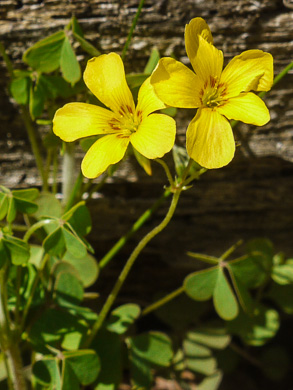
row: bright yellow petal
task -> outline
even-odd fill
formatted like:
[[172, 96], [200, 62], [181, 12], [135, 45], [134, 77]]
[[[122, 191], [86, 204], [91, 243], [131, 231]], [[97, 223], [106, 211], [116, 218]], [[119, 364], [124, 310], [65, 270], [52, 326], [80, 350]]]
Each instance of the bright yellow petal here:
[[186, 25], [185, 30], [185, 41], [186, 51], [189, 58], [192, 63], [197, 55], [198, 45], [199, 47], [199, 41], [198, 37], [199, 35], [212, 45], [213, 43], [213, 38], [209, 27], [205, 21], [202, 18], [198, 17], [191, 20], [189, 24]]
[[221, 83], [225, 83], [227, 87], [227, 97], [233, 97], [242, 92], [247, 92], [251, 90], [258, 91], [269, 91], [273, 82], [273, 57], [268, 53], [258, 50], [248, 50], [233, 58], [223, 71], [221, 79]]
[[122, 138], [116, 135], [112, 134], [111, 135], [107, 135], [101, 138], [94, 143], [87, 152], [82, 162], [81, 167], [83, 175], [88, 178], [95, 178], [102, 174], [110, 165], [119, 162], [123, 158], [127, 148], [129, 142], [129, 138]]
[[151, 77], [150, 81], [153, 86], [158, 97], [166, 104], [170, 106], [184, 108], [195, 108], [199, 107], [201, 103], [199, 98], [199, 94], [201, 87], [201, 83], [199, 79], [191, 70], [181, 63], [171, 58], [164, 57], [160, 60]]
[[233, 158], [235, 151], [235, 144], [231, 126], [227, 119], [217, 112], [208, 108], [198, 110], [197, 114], [188, 126], [186, 137], [187, 151], [190, 157], [202, 166], [209, 169], [219, 168], [228, 164]]
[[77, 139], [94, 135], [107, 133], [113, 131], [109, 125], [109, 120], [113, 119], [114, 115], [111, 111], [101, 107], [84, 103], [69, 103], [56, 111], [53, 121], [53, 132], [63, 140], [67, 142], [71, 142]]
[[84, 80], [87, 86], [96, 97], [105, 105], [117, 113], [124, 110], [129, 111], [129, 107], [134, 113], [134, 104], [132, 95], [126, 82], [124, 66], [120, 56], [115, 53], [111, 53], [95, 57], [88, 61], [84, 74]]
[[245, 123], [253, 124], [259, 126], [263, 126], [270, 120], [270, 116], [269, 111], [262, 99], [253, 93], [243, 93], [236, 97], [230, 99], [224, 104], [217, 108], [217, 111], [228, 118], [241, 121]]
[[140, 153], [147, 158], [152, 159], [159, 158], [171, 150], [174, 144], [175, 140], [176, 128], [176, 124], [173, 118], [163, 114], [152, 114], [144, 119], [140, 125], [137, 131], [130, 136], [130, 141], [135, 149]]
[[191, 63], [195, 72], [199, 77], [199, 78], [205, 82], [216, 83], [220, 81], [221, 74], [223, 66], [223, 55], [222, 51], [217, 49], [216, 47], [211, 44], [200, 35], [198, 35], [198, 46], [195, 57], [190, 58]]
[[147, 116], [154, 111], [162, 109], [166, 107], [164, 103], [159, 99], [154, 90], [154, 88], [150, 83], [150, 77], [149, 76], [144, 82], [140, 88], [138, 95], [138, 101], [136, 109], [136, 113], [141, 112], [143, 118]]

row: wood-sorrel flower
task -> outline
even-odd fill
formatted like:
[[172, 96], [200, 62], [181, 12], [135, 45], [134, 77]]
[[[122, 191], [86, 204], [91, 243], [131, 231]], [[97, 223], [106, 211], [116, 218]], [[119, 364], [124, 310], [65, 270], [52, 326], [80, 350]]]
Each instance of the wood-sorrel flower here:
[[84, 74], [85, 83], [92, 93], [106, 106], [111, 110], [94, 105], [85, 103], [70, 103], [56, 111], [53, 121], [53, 132], [67, 143], [80, 138], [96, 135], [103, 135], [88, 150], [82, 162], [81, 168], [84, 175], [89, 178], [96, 178], [105, 171], [110, 165], [118, 162], [123, 158], [129, 143], [140, 153], [148, 159], [153, 159], [161, 157], [172, 149], [175, 140], [176, 126], [174, 119], [166, 115], [152, 112], [165, 108], [164, 103], [155, 94], [149, 78], [142, 84], [138, 94], [138, 102], [136, 108], [130, 90], [126, 82], [124, 66], [120, 56], [114, 53], [93, 58], [88, 61]]
[[186, 137], [186, 145], [189, 156], [205, 168], [219, 168], [228, 164], [233, 158], [235, 151], [235, 143], [231, 127], [228, 119], [233, 119], [260, 126], [266, 124], [270, 118], [269, 112], [263, 101], [251, 91], [267, 91], [271, 88], [273, 81], [273, 59], [271, 55], [260, 50], [248, 50], [233, 58], [223, 71], [223, 53], [214, 46], [211, 32], [205, 21], [201, 18], [194, 18], [185, 28], [185, 43], [187, 53], [195, 73], [181, 63], [171, 58], [162, 58], [152, 75], [151, 82], [159, 98], [166, 104], [174, 107], [189, 108], [198, 108], [197, 114], [188, 126]]

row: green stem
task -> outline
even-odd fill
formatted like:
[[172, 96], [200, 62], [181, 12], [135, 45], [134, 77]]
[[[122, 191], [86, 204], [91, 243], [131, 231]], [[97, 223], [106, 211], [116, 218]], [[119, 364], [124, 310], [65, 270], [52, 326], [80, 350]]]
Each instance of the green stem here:
[[154, 303], [145, 308], [142, 312], [141, 315], [144, 316], [164, 305], [178, 296], [184, 292], [184, 288], [182, 285], [181, 287], [162, 298]]
[[7, 304], [6, 289], [6, 279], [7, 281], [6, 267], [3, 267], [0, 272], [0, 335], [1, 347], [3, 354], [7, 355], [8, 361], [7, 373], [8, 377], [8, 383], [9, 389], [14, 390], [26, 390], [26, 385], [25, 380], [23, 374], [21, 357], [20, 352], [18, 346], [18, 341], [14, 339], [14, 335], [12, 331], [10, 326], [11, 322], [9, 319]]
[[129, 231], [117, 241], [117, 242], [110, 250], [101, 260], [99, 263], [99, 266], [102, 270], [111, 260], [120, 250], [126, 243], [133, 234], [141, 228], [144, 224], [159, 207], [163, 203], [165, 199], [171, 195], [170, 189], [166, 189], [162, 196], [148, 209], [147, 209], [133, 225]]
[[52, 219], [48, 219], [50, 218], [42, 220], [41, 220], [36, 223], [29, 228], [23, 238], [24, 241], [27, 242], [29, 241], [29, 239], [35, 231], [52, 222]]
[[55, 194], [57, 193], [57, 189], [58, 183], [57, 184], [58, 168], [58, 154], [56, 150], [54, 150], [53, 161], [53, 180], [52, 189], [52, 193]]
[[3, 57], [5, 63], [10, 76], [12, 79], [14, 76], [14, 71], [12, 63], [9, 58], [6, 52], [4, 45], [0, 42], [0, 52]]
[[88, 347], [91, 343], [100, 329], [116, 298], [130, 271], [136, 259], [140, 253], [148, 243], [150, 241], [167, 226], [171, 219], [176, 209], [180, 195], [182, 191], [182, 187], [175, 189], [173, 196], [171, 204], [169, 209], [165, 217], [162, 222], [147, 234], [138, 244], [130, 256], [125, 265], [112, 291], [108, 297], [99, 315], [98, 320], [94, 324], [90, 333], [85, 343], [84, 347]]
[[167, 177], [170, 185], [172, 188], [174, 185], [174, 183], [173, 178], [170, 171], [168, 165], [165, 163], [166, 162], [160, 159], [156, 159], [155, 161], [161, 165], [165, 171]]
[[72, 190], [71, 192], [64, 211], [66, 212], [67, 211], [73, 206], [81, 187], [83, 182], [83, 176], [81, 172], [80, 172], [76, 180]]
[[39, 281], [41, 277], [42, 272], [49, 258], [49, 256], [47, 253], [43, 258], [39, 268], [37, 274], [34, 279], [33, 284], [31, 288], [30, 294], [26, 302], [26, 304], [23, 311], [21, 325], [20, 324], [20, 329], [23, 330], [25, 325], [26, 320], [30, 307], [32, 303], [35, 291], [38, 285]]
[[76, 171], [75, 162], [75, 158], [74, 154], [75, 148], [75, 144], [73, 143], [64, 143], [64, 153], [63, 158], [62, 181], [62, 187], [63, 201], [63, 205], [66, 205], [70, 199], [75, 182], [75, 169]]
[[27, 388], [25, 380], [23, 373], [23, 368], [22, 361], [19, 349], [17, 343], [13, 342], [9, 347], [6, 352], [10, 363], [13, 381], [13, 389], [16, 390], [26, 390]]
[[26, 107], [24, 106], [20, 106], [21, 115], [24, 122], [29, 139], [31, 146], [36, 162], [37, 167], [39, 172], [42, 179], [43, 190], [45, 191], [48, 189], [47, 176], [43, 165], [43, 161], [38, 142], [35, 129], [32, 122], [28, 111]]
[[141, 0], [140, 2], [135, 16], [130, 30], [125, 44], [121, 55], [122, 60], [124, 60], [125, 56], [129, 46], [133, 33], [135, 29], [136, 25], [144, 4], [145, 0]]

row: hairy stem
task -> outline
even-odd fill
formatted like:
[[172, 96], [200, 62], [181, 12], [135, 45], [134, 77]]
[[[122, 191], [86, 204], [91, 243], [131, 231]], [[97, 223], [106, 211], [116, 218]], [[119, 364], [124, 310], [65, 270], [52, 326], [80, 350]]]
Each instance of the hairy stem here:
[[150, 241], [166, 227], [170, 221], [176, 209], [180, 195], [182, 191], [181, 187], [175, 190], [170, 207], [165, 217], [162, 222], [147, 234], [138, 244], [130, 256], [125, 265], [112, 291], [108, 297], [99, 315], [98, 320], [94, 324], [90, 333], [85, 343], [84, 347], [88, 347], [91, 343], [102, 326], [106, 317], [110, 310], [117, 296], [129, 273], [136, 259], [140, 253], [148, 243]]

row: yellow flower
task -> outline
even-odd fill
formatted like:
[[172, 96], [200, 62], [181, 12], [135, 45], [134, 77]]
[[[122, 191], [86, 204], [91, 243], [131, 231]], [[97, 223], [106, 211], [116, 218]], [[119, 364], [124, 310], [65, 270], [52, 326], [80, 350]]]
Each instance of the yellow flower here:
[[233, 158], [235, 151], [235, 143], [231, 127], [228, 119], [233, 119], [260, 126], [265, 124], [270, 120], [269, 112], [263, 101], [251, 91], [267, 91], [271, 88], [273, 81], [273, 59], [271, 55], [260, 50], [248, 50], [233, 58], [223, 71], [223, 53], [214, 46], [211, 32], [205, 21], [201, 18], [194, 18], [185, 28], [185, 42], [187, 54], [193, 67], [194, 72], [181, 63], [171, 58], [162, 58], [150, 79], [159, 98], [167, 105], [184, 108], [198, 108], [197, 114], [188, 126], [186, 137], [186, 145], [189, 156], [205, 168], [219, 168], [228, 164]]
[[87, 152], [82, 162], [81, 168], [84, 175], [89, 178], [95, 178], [101, 174], [112, 164], [119, 162], [123, 157], [130, 142], [136, 150], [148, 159], [153, 159], [161, 157], [172, 149], [175, 140], [176, 126], [174, 119], [166, 115], [152, 112], [165, 108], [164, 104], [155, 94], [148, 78], [142, 85], [138, 94], [138, 102], [136, 108], [130, 90], [126, 83], [124, 67], [120, 56], [114, 53], [93, 58], [88, 61], [84, 74], [84, 82], [94, 95], [106, 106], [111, 110], [94, 105], [85, 103], [70, 103], [56, 111], [53, 121], [53, 132], [67, 143], [80, 138], [98, 135], [104, 135], [95, 142]]

